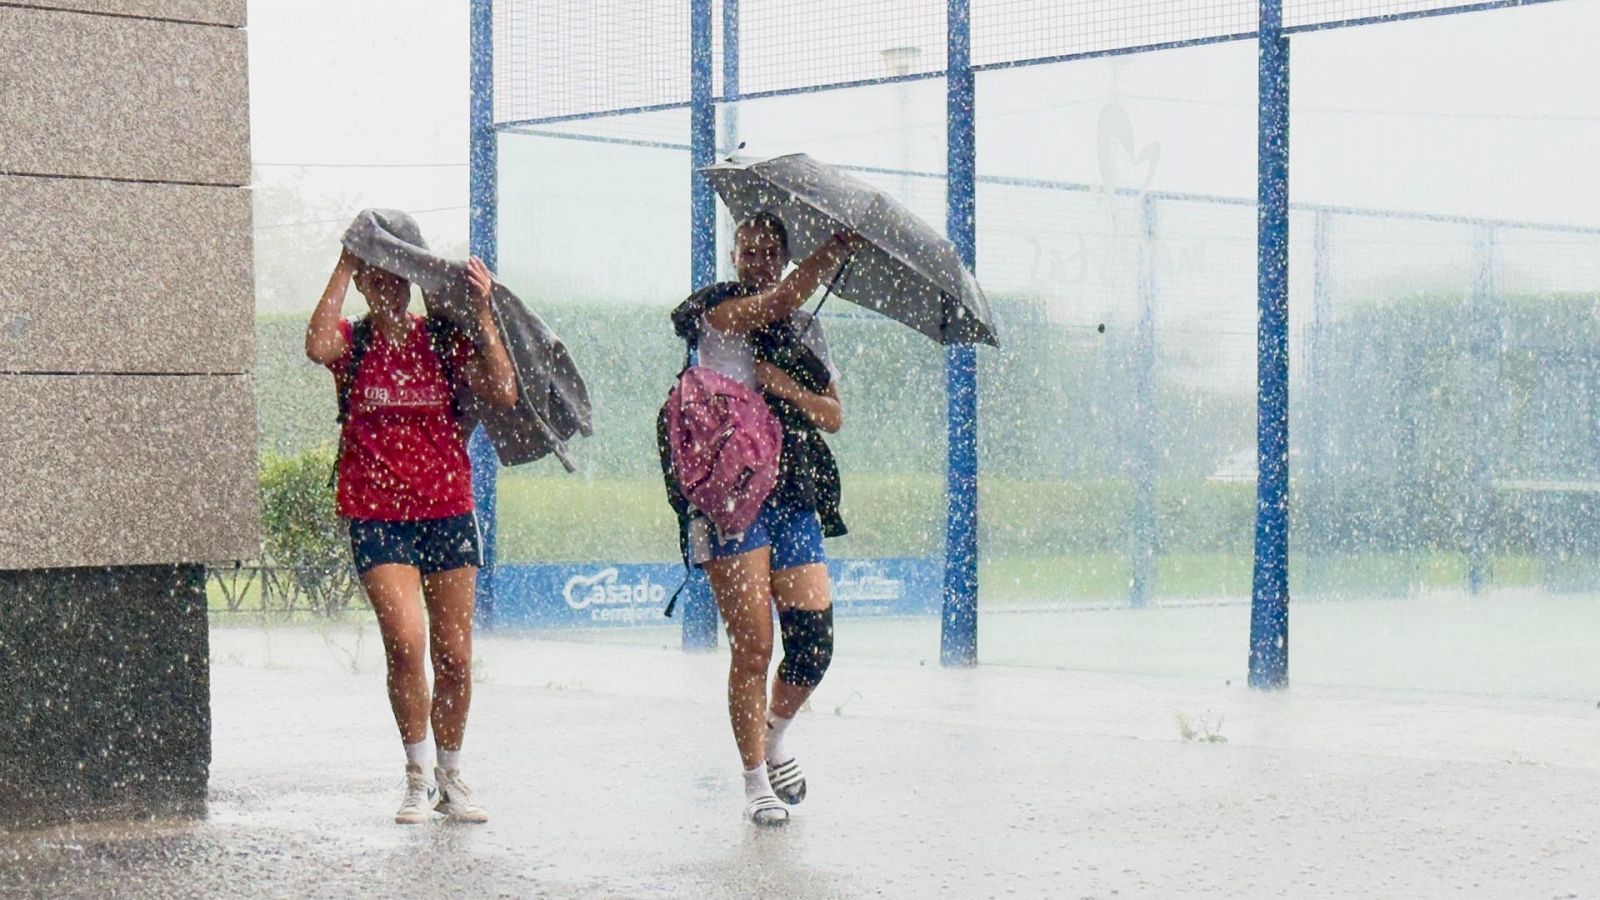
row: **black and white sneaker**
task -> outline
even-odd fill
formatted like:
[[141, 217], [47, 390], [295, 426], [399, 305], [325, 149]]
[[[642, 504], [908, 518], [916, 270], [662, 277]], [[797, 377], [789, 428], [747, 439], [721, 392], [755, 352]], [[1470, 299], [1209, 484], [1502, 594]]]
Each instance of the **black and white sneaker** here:
[[437, 811], [445, 815], [450, 821], [479, 824], [485, 823], [489, 820], [486, 811], [473, 800], [471, 791], [462, 779], [458, 771], [449, 771], [436, 767], [435, 772], [439, 795]]
[[795, 805], [803, 801], [806, 795], [806, 780], [803, 772], [799, 766], [796, 758], [792, 758], [785, 763], [775, 764], [767, 763], [768, 775], [775, 795], [786, 804]]
[[746, 818], [755, 825], [766, 827], [778, 827], [786, 825], [789, 820], [789, 811], [774, 795], [761, 795], [750, 800], [745, 811]]

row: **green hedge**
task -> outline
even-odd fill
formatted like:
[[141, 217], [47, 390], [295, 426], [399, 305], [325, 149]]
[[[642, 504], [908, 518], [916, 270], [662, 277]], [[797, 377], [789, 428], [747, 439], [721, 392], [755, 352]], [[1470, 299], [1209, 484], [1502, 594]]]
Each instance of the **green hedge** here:
[[[1349, 558], [1463, 553], [1480, 536], [1492, 553], [1594, 556], [1600, 551], [1600, 505], [1584, 496], [1489, 492], [1480, 517], [1471, 518], [1475, 441], [1486, 432], [1490, 476], [1600, 478], [1600, 457], [1586, 437], [1599, 425], [1600, 366], [1546, 364], [1597, 334], [1590, 298], [1505, 298], [1491, 327], [1463, 325], [1460, 298], [1423, 296], [1357, 307], [1327, 328], [1320, 386], [1296, 396], [1293, 523], [1297, 548]], [[1130, 476], [1137, 436], [1132, 351], [1127, 335], [1084, 333], [1050, 322], [1036, 304], [1004, 296], [993, 301], [1006, 349], [980, 349], [981, 540], [989, 559], [1127, 554], [1133, 499]], [[683, 358], [662, 306], [557, 303], [540, 307], [581, 365], [594, 400], [596, 437], [576, 443], [581, 473], [566, 477], [552, 461], [504, 473], [501, 529], [503, 559], [572, 559], [599, 554], [669, 560], [676, 553], [655, 459], [654, 415]], [[830, 318], [829, 340], [844, 375], [847, 428], [832, 441], [846, 475], [845, 512], [853, 533], [837, 545], [848, 554], [936, 554], [943, 545], [944, 352], [905, 328], [863, 314]], [[1213, 478], [1253, 442], [1254, 410], [1249, 395], [1156, 378], [1157, 538], [1162, 555], [1248, 555], [1253, 537], [1253, 485]], [[261, 319], [257, 384], [262, 452], [290, 456], [331, 443], [335, 432], [332, 378], [302, 358], [303, 316]], [[1572, 405], [1570, 422], [1541, 437], [1557, 401]]]
[[[676, 555], [675, 525], [658, 478], [619, 479], [510, 475], [500, 480], [499, 549], [504, 561], [615, 559], [622, 561], [672, 560]], [[1126, 555], [1132, 492], [1128, 485], [1108, 482], [1036, 482], [984, 477], [980, 485], [980, 540], [986, 556], [1034, 559], [1073, 555]], [[843, 511], [852, 533], [830, 544], [837, 553], [848, 556], [940, 555], [945, 537], [943, 479], [939, 477], [846, 472]], [[1253, 493], [1249, 485], [1172, 482], [1160, 485], [1156, 496], [1162, 548], [1171, 553], [1248, 554], [1253, 534]]]
[[[1133, 428], [1131, 357], [1114, 343], [1085, 339], [1046, 321], [1036, 304], [1000, 298], [993, 303], [1006, 326], [1004, 351], [980, 350], [981, 407], [980, 454], [985, 473], [1024, 480], [1097, 479], [1124, 473]], [[943, 470], [946, 421], [943, 350], [905, 327], [863, 314], [828, 319], [829, 348], [842, 371], [847, 427], [832, 442], [849, 472], [934, 473]], [[541, 305], [541, 312], [564, 339], [581, 368], [593, 400], [596, 436], [577, 445], [585, 475], [601, 479], [651, 476], [655, 471], [654, 417], [683, 360], [683, 346], [672, 334], [664, 306], [552, 304]], [[304, 317], [271, 317], [258, 322], [260, 429], [264, 448], [288, 454], [328, 441], [333, 433], [334, 400], [330, 375], [303, 360]], [[1158, 398], [1163, 419], [1181, 424], [1181, 453], [1168, 455], [1165, 472], [1186, 477], [1204, 476], [1252, 434], [1247, 399], [1169, 385]]]

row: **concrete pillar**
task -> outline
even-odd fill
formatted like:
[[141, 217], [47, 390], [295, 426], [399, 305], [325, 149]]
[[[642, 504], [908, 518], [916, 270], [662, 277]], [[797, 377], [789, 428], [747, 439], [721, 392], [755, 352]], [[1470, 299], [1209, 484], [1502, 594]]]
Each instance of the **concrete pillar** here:
[[204, 562], [256, 557], [258, 550], [251, 227], [245, 0], [13, 0], [0, 6], [0, 364], [0, 477], [0, 749], [0, 826], [139, 810], [203, 800], [211, 751]]

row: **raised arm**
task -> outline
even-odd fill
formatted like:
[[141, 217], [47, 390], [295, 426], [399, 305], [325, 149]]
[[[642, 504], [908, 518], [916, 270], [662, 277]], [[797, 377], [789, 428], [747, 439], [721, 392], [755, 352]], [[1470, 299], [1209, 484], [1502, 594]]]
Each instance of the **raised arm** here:
[[863, 246], [863, 239], [854, 232], [836, 234], [800, 263], [774, 287], [757, 294], [725, 301], [706, 313], [706, 320], [711, 326], [725, 333], [742, 334], [755, 331], [772, 322], [786, 318], [801, 307], [822, 283], [839, 271], [845, 260]]
[[346, 343], [339, 326], [342, 316], [342, 306], [352, 279], [360, 263], [357, 258], [346, 249], [341, 254], [328, 283], [309, 322], [305, 337], [305, 353], [310, 360], [324, 366], [330, 365], [345, 355]]
[[491, 274], [483, 262], [474, 256], [468, 262], [467, 273], [474, 302], [477, 329], [476, 356], [465, 368], [468, 384], [479, 398], [492, 407], [509, 408], [517, 402], [517, 390], [513, 367], [492, 315], [489, 302], [493, 285]]

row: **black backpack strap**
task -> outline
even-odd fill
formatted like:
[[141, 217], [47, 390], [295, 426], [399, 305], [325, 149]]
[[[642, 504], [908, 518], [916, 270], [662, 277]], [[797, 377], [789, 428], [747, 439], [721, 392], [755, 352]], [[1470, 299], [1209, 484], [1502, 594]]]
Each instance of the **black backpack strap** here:
[[455, 335], [460, 331], [452, 321], [442, 316], [430, 315], [425, 318], [425, 324], [428, 330], [431, 348], [439, 359], [450, 396], [450, 406], [452, 415], [458, 422], [463, 416], [460, 387], [461, 375], [455, 364], [452, 351]]
[[344, 424], [348, 421], [353, 389], [361, 362], [371, 345], [373, 326], [369, 317], [363, 316], [352, 323], [350, 345], [343, 378], [338, 382], [338, 406], [336, 420], [340, 427], [339, 441], [333, 467], [328, 480], [329, 489], [336, 486], [338, 466], [344, 450]]
[[690, 565], [685, 557], [684, 568], [684, 577], [678, 588], [674, 592], [664, 610], [664, 616], [669, 618], [672, 617], [679, 598], [689, 585], [691, 575]]
[[690, 543], [688, 531], [691, 517], [690, 504], [683, 494], [672, 472], [670, 457], [670, 441], [667, 431], [667, 406], [663, 405], [657, 416], [657, 436], [658, 450], [668, 501], [674, 513], [678, 527], [680, 550], [684, 566], [684, 578], [672, 595], [663, 613], [667, 617], [671, 617], [681, 595], [688, 585], [690, 577]]
[[343, 378], [340, 383], [338, 394], [338, 408], [336, 421], [342, 425], [348, 418], [352, 393], [361, 362], [371, 345], [373, 330], [373, 325], [369, 317], [363, 316], [352, 323], [350, 347]]
[[689, 533], [694, 515], [689, 512], [685, 502], [685, 509], [678, 513], [680, 549], [684, 572], [682, 581], [671, 596], [663, 612], [665, 617], [672, 617], [680, 597], [688, 588], [692, 577], [691, 550], [692, 540]]

